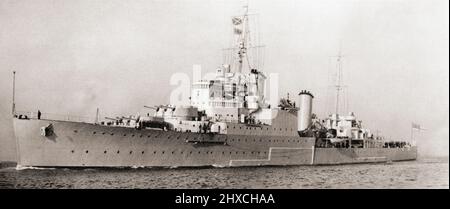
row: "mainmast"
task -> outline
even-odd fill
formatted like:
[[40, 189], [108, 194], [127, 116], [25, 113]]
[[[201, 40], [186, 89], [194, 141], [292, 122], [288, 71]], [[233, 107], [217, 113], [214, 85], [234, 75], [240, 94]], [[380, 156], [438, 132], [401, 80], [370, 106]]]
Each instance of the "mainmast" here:
[[15, 112], [15, 77], [16, 71], [13, 71], [13, 87], [12, 102], [12, 114], [14, 118]]
[[[340, 103], [341, 91], [344, 90], [345, 90], [346, 86], [342, 84], [343, 76], [343, 57], [344, 57], [341, 52], [341, 46], [339, 46], [339, 52], [337, 56], [333, 56], [337, 58], [337, 68], [335, 84], [334, 86], [336, 91], [336, 97], [335, 112], [337, 119], [338, 119], [340, 108]], [[348, 105], [348, 102], [344, 101], [344, 106]]]
[[337, 57], [337, 65], [338, 63], [337, 71], [335, 89], [336, 87], [336, 108], [335, 113], [338, 117], [339, 113], [339, 103], [340, 91], [341, 91], [343, 86], [341, 85], [342, 69], [342, 55], [340, 51]]

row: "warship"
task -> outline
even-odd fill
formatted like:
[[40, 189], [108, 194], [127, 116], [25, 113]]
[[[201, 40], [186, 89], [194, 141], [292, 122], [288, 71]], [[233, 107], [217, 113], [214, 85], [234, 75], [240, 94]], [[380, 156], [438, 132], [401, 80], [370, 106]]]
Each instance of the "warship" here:
[[[95, 121], [76, 120], [72, 117], [60, 118], [45, 113], [16, 111], [15, 102], [15, 71], [13, 81], [12, 117], [17, 149], [18, 167], [190, 167], [213, 166], [219, 167], [250, 166], [321, 165], [328, 165], [362, 163], [378, 163], [396, 161], [415, 160], [417, 156], [417, 147], [406, 141], [387, 141], [380, 137], [376, 136], [357, 119], [353, 112], [346, 115], [339, 114], [339, 110], [320, 120], [313, 112], [313, 94], [305, 90], [300, 91], [295, 99], [281, 98], [278, 105], [269, 105], [265, 97], [267, 75], [262, 70], [250, 65], [248, 57], [251, 48], [249, 34], [249, 16], [248, 9], [242, 14], [231, 18], [236, 44], [231, 50], [234, 55], [233, 63], [225, 64], [217, 68], [213, 79], [198, 80], [192, 84], [190, 102], [184, 105], [172, 105], [144, 106], [149, 113], [127, 117], [112, 117], [99, 120], [98, 109]], [[339, 85], [337, 85], [337, 96], [339, 96]]]

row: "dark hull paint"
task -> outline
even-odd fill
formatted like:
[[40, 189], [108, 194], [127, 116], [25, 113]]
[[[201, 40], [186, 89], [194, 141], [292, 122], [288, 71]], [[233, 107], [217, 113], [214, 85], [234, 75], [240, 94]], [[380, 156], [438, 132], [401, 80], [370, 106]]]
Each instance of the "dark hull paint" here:
[[[415, 160], [417, 156], [417, 147], [407, 149], [391, 148], [370, 148], [366, 149], [358, 148], [349, 149], [343, 148], [314, 148], [314, 138], [291, 136], [224, 135], [217, 135], [155, 130], [138, 130], [130, 128], [101, 126], [87, 123], [47, 120], [21, 120], [14, 118], [14, 125], [18, 154], [18, 165], [23, 166], [48, 167], [192, 167], [215, 166], [219, 167], [238, 166], [265, 166], [288, 165], [326, 165], [360, 163], [371, 163], [406, 160]], [[51, 123], [53, 127], [53, 134], [49, 136], [41, 136], [40, 128]]]

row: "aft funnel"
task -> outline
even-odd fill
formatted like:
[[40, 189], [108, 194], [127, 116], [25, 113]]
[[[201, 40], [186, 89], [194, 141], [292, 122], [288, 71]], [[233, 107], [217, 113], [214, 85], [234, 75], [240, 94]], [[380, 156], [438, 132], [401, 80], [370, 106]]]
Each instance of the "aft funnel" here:
[[298, 122], [298, 131], [303, 131], [309, 128], [312, 122], [312, 100], [314, 97], [309, 91], [303, 90], [299, 93], [299, 101]]

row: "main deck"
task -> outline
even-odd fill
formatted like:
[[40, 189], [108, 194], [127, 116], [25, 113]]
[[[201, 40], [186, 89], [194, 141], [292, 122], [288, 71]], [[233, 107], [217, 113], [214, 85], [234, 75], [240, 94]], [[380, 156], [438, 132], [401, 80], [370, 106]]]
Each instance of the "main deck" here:
[[[220, 167], [233, 166], [293, 165], [314, 165], [379, 162], [416, 159], [417, 151], [415, 147], [409, 148], [315, 148], [315, 139], [310, 137], [288, 136], [277, 136], [226, 134], [207, 134], [146, 129], [138, 129], [122, 127], [104, 126], [88, 123], [50, 120], [20, 119], [14, 118], [15, 135], [18, 149], [18, 164], [22, 166], [65, 167], [183, 167], [216, 166]], [[50, 123], [52, 128], [52, 133], [44, 137], [41, 132], [41, 127], [47, 127]]]

